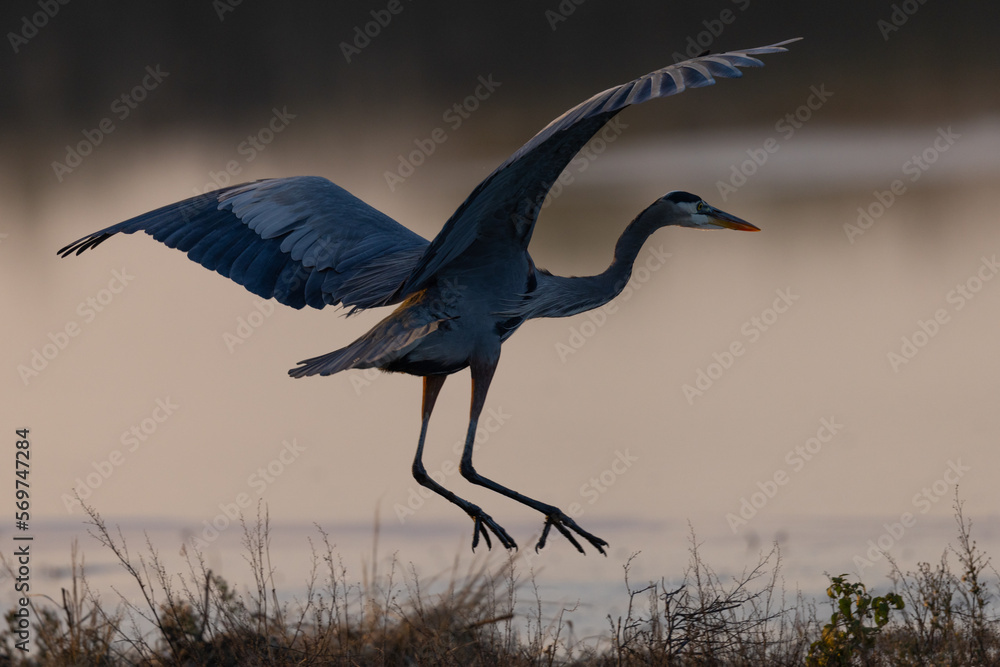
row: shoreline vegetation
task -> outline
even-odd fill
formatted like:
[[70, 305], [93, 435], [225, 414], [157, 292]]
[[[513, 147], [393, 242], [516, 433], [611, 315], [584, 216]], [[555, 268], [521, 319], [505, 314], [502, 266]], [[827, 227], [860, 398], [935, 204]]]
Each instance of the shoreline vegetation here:
[[[826, 603], [784, 590], [777, 544], [737, 576], [720, 577], [702, 559], [693, 527], [690, 534], [689, 560], [681, 583], [633, 581], [629, 573], [633, 556], [623, 565], [623, 614], [606, 616], [606, 629], [598, 636], [576, 637], [571, 606], [546, 614], [533, 571], [525, 573], [516, 553], [500, 564], [481, 564], [463, 574], [454, 566], [447, 581], [423, 578], [393, 556], [387, 572], [374, 561], [355, 583], [325, 531], [318, 527], [304, 598], [281, 602], [270, 557], [270, 525], [266, 509], [258, 508], [256, 520], [242, 519], [244, 556], [254, 579], [243, 590], [209, 570], [201, 553], [185, 547], [186, 573], [169, 573], [148, 537], [142, 554], [131, 551], [119, 529], [109, 527], [94, 508], [85, 504], [91, 533], [127, 572], [134, 591], [93, 591], [88, 584], [82, 557], [74, 543], [71, 555], [71, 582], [58, 600], [39, 595], [29, 597], [31, 650], [18, 649], [19, 619], [14, 608], [7, 611], [0, 632], [0, 665], [413, 665], [781, 665], [1000, 665], [1000, 638], [996, 600], [1000, 590], [1000, 575], [976, 543], [956, 491], [954, 506], [957, 536], [936, 562], [920, 562], [915, 571], [903, 571], [888, 553], [889, 582], [861, 582], [853, 575], [830, 575]], [[16, 568], [4, 557], [4, 569], [13, 579]]]

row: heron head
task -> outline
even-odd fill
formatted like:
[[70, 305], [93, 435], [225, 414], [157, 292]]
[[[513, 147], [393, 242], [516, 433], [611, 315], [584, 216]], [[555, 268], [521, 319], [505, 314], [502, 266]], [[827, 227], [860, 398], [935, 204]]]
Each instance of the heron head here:
[[760, 231], [758, 227], [712, 206], [696, 195], [680, 191], [671, 191], [656, 201], [650, 208], [655, 209], [663, 221], [663, 225], [674, 225], [699, 229], [713, 230], [718, 229], [730, 229], [744, 231]]

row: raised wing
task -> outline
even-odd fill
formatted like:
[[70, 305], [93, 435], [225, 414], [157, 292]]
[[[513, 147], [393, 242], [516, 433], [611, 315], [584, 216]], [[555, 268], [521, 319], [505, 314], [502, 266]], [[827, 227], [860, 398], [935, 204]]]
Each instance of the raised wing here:
[[62, 257], [92, 248], [118, 233], [144, 231], [166, 245], [187, 252], [190, 259], [237, 282], [256, 294], [299, 309], [306, 305], [318, 308], [337, 303], [359, 309], [394, 303], [394, 291], [406, 279], [428, 246], [426, 240], [322, 177], [293, 177], [261, 180], [217, 190], [154, 210], [84, 237], [58, 251]]
[[541, 206], [551, 186], [578, 151], [617, 113], [631, 105], [680, 93], [687, 89], [712, 85], [716, 78], [737, 78], [743, 75], [738, 68], [763, 66], [762, 62], [753, 56], [787, 51], [783, 47], [799, 38], [759, 48], [702, 56], [671, 65], [602, 92], [569, 110], [553, 121], [518, 150], [477, 186], [451, 217], [429, 246], [412, 273], [398, 291], [401, 296], [422, 288], [439, 270], [470, 247], [477, 238], [508, 239], [526, 249]]

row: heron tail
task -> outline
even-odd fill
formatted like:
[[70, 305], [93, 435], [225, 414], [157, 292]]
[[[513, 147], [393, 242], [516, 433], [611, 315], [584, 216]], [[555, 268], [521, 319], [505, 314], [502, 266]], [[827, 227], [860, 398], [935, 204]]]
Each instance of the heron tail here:
[[352, 368], [383, 368], [402, 357], [415, 347], [422, 338], [438, 329], [440, 321], [434, 321], [422, 326], [390, 333], [383, 327], [376, 327], [346, 347], [326, 354], [298, 362], [298, 366], [288, 371], [289, 375], [296, 378], [318, 375], [326, 376]]

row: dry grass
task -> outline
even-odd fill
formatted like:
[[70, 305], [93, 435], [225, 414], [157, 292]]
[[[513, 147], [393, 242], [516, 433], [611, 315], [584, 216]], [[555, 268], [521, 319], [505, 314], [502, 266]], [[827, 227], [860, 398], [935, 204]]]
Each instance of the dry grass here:
[[[860, 616], [856, 628], [865, 628], [865, 649], [843, 651], [853, 638], [847, 626], [822, 625], [815, 605], [798, 596], [788, 601], [779, 578], [781, 558], [776, 547], [740, 576], [724, 580], [702, 561], [692, 528], [689, 563], [681, 585], [669, 587], [664, 580], [635, 587], [630, 576], [631, 559], [623, 566], [628, 607], [623, 617], [608, 617], [608, 635], [585, 643], [572, 639], [572, 608], [545, 619], [533, 575], [523, 581], [514, 556], [493, 573], [485, 565], [461, 575], [455, 567], [448, 582], [421, 581], [412, 567], [407, 571], [394, 558], [387, 572], [364, 571], [361, 583], [352, 583], [327, 534], [318, 528], [305, 599], [282, 603], [272, 577], [267, 511], [243, 525], [245, 555], [254, 579], [242, 594], [207, 567], [200, 553], [187, 552], [187, 572], [170, 575], [148, 538], [143, 554], [133, 555], [120, 531], [110, 529], [93, 507], [87, 507], [92, 533], [128, 572], [139, 593], [130, 597], [116, 591], [117, 602], [109, 606], [88, 585], [78, 552], [73, 548], [71, 588], [62, 590], [62, 600], [32, 597], [34, 649], [28, 654], [15, 649], [13, 611], [7, 614], [8, 628], [0, 632], [0, 665], [592, 665], [801, 665], [807, 663], [829, 665], [1000, 665], [1000, 638], [992, 602], [1000, 576], [976, 545], [956, 497], [957, 545], [950, 546], [938, 564], [921, 563], [915, 572], [902, 572], [893, 561], [892, 587], [906, 602], [883, 627], [877, 628]], [[529, 585], [535, 601], [526, 613], [518, 598]], [[841, 644], [838, 655], [823, 648], [833, 637]]]

